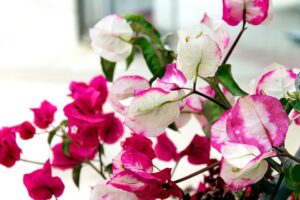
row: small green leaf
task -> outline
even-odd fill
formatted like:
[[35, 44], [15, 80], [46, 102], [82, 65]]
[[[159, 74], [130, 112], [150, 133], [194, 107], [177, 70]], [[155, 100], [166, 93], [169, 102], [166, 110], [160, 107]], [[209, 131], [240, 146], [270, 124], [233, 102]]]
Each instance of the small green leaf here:
[[128, 70], [134, 59], [135, 55], [135, 48], [133, 47], [130, 55], [127, 57], [126, 62], [126, 70]]
[[113, 81], [113, 78], [116, 64], [115, 62], [111, 62], [103, 58], [99, 58], [101, 59], [101, 64], [103, 72], [108, 81], [111, 82]]
[[168, 126], [168, 128], [169, 128], [174, 131], [178, 131], [178, 129], [174, 121], [173, 123]]
[[160, 62], [159, 58], [151, 44], [146, 38], [140, 37], [139, 38], [135, 38], [133, 42], [135, 45], [139, 46], [142, 51], [143, 55], [143, 56], [150, 71], [155, 77], [162, 77], [165, 71], [165, 66], [162, 66]]
[[210, 126], [214, 124], [220, 117], [225, 111], [225, 110], [213, 102], [211, 101], [204, 101], [202, 107], [202, 112], [204, 116], [205, 116], [208, 121], [208, 128], [207, 126], [205, 130], [204, 128], [204, 131], [207, 137], [210, 138]]
[[49, 132], [47, 140], [48, 144], [51, 145], [53, 139], [57, 132], [59, 128], [60, 127], [57, 127], [53, 129]]
[[109, 172], [107, 173], [112, 174], [113, 170], [112, 165], [112, 163], [108, 164], [105, 168], [104, 171]]
[[70, 146], [70, 142], [68, 141], [64, 141], [62, 144], [62, 150], [64, 154], [68, 157], [70, 157], [69, 146]]
[[125, 19], [130, 23], [132, 28], [135, 32], [144, 34], [151, 38], [152, 42], [162, 45], [160, 38], [161, 37], [159, 32], [155, 29], [153, 25], [144, 18], [144, 16], [140, 15], [132, 14], [130, 14], [125, 16]]
[[231, 65], [227, 64], [226, 64], [219, 67], [217, 72], [216, 73], [215, 77], [217, 78], [218, 82], [224, 85], [228, 90], [230, 92], [235, 96], [244, 96], [249, 95], [241, 89], [238, 85], [233, 78], [231, 71]]
[[291, 105], [292, 105], [296, 112], [300, 113], [300, 101], [296, 100], [292, 100], [294, 101], [291, 101]]
[[68, 127], [68, 120], [63, 120], [62, 122], [61, 120], [60, 126], [64, 127]]
[[72, 174], [72, 178], [75, 185], [79, 188], [80, 179], [80, 175], [82, 167], [82, 166], [83, 165], [80, 164], [76, 165], [73, 169]]
[[291, 174], [294, 181], [300, 182], [300, 164], [296, 165], [292, 168]]

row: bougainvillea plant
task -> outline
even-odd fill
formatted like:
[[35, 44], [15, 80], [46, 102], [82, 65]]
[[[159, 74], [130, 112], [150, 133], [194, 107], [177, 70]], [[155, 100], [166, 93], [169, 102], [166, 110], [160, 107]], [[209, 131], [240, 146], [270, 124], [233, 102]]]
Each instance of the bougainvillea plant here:
[[[90, 165], [99, 175], [99, 182], [92, 187], [90, 200], [110, 199], [145, 200], [173, 198], [178, 199], [292, 199], [299, 198], [300, 186], [300, 152], [292, 156], [285, 147], [286, 134], [291, 124], [300, 125], [300, 84], [299, 69], [274, 64], [263, 74], [257, 78], [249, 91], [242, 90], [235, 81], [231, 73], [231, 66], [228, 61], [233, 51], [249, 25], [261, 25], [272, 18], [272, 8], [270, 0], [223, 0], [223, 19], [212, 19], [206, 13], [197, 27], [178, 31], [178, 43], [177, 50], [172, 50], [165, 44], [165, 40], [152, 24], [139, 15], [110, 15], [102, 19], [90, 30], [91, 44], [94, 51], [100, 56], [102, 69], [105, 76], [100, 75], [93, 78], [89, 83], [79, 82], [71, 82], [69, 95], [73, 101], [65, 106], [63, 110], [66, 118], [60, 122], [53, 122], [57, 107], [44, 100], [39, 107], [31, 109], [34, 115], [33, 123], [26, 121], [12, 127], [3, 127], [0, 131], [0, 164], [9, 168], [19, 161], [31, 161], [21, 158], [22, 151], [16, 141], [16, 137], [26, 140], [33, 138], [37, 130], [44, 130], [48, 135], [48, 142], [51, 146], [52, 154], [51, 158], [46, 158], [41, 169], [24, 174], [23, 181], [30, 197], [36, 200], [59, 198], [65, 189], [61, 179], [52, 175], [52, 168], [64, 170], [72, 170], [74, 183], [79, 186], [80, 172], [83, 165]], [[128, 69], [135, 58], [136, 52], [141, 53], [152, 76], [129, 75], [113, 78], [116, 62], [125, 61]], [[171, 140], [170, 131], [174, 134], [188, 123], [193, 116], [203, 128], [191, 133], [180, 133], [182, 138], [186, 134], [194, 134], [190, 143], [179, 152], [180, 145]], [[185, 176], [175, 180], [172, 176], [179, 162], [184, 156], [191, 165], [199, 166], [199, 170], [191, 173], [187, 171]], [[104, 163], [101, 158], [107, 144], [112, 144], [120, 142], [121, 150], [110, 163]], [[241, 23], [242, 27], [236, 38], [230, 42], [227, 26], [234, 26]], [[182, 187], [178, 184], [203, 173], [202, 179], [194, 179], [196, 187]], [[156, 159], [176, 163], [172, 168], [153, 165]], [[104, 112], [103, 107], [105, 102], [109, 102], [115, 112]], [[210, 155], [213, 148], [222, 156], [219, 160]], [[54, 136], [61, 136], [60, 143], [52, 144]], [[125, 129], [130, 130], [129, 137], [122, 137]], [[100, 166], [93, 164], [100, 161]]]

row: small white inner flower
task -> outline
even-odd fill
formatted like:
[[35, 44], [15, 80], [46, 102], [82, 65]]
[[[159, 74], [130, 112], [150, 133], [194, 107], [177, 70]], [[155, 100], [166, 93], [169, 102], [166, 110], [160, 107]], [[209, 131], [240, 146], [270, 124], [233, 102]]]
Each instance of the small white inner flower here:
[[71, 134], [77, 134], [78, 131], [78, 127], [76, 126], [72, 126], [71, 129]]

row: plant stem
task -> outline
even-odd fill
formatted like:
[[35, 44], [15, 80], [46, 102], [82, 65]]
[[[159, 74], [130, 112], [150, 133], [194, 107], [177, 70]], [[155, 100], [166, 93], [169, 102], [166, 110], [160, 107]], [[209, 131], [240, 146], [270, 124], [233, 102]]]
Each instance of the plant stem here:
[[180, 161], [179, 159], [177, 162], [176, 160], [176, 162], [173, 169], [171, 176], [172, 177], [174, 175]]
[[88, 160], [86, 160], [85, 163], [87, 164], [92, 168], [105, 180], [106, 180], [106, 178], [104, 174], [102, 173], [104, 172], [102, 172], [98, 169], [94, 166], [96, 165], [94, 165]]
[[220, 102], [215, 99], [204, 94], [200, 92], [196, 91], [193, 92], [193, 93], [201, 96], [213, 102], [226, 110], [230, 108], [227, 106], [226, 106]]
[[103, 167], [102, 154], [102, 150], [100, 149], [102, 149], [100, 145], [98, 147], [99, 161], [100, 167], [100, 171], [102, 175], [102, 178], [103, 176], [105, 180], [106, 178], [103, 172]]
[[233, 51], [238, 43], [245, 30], [247, 29], [246, 25], [246, 21], [244, 19], [243, 22], [242, 28], [239, 33], [237, 37], [234, 42], [230, 48], [223, 61], [221, 65], [222, 65], [226, 64]]
[[299, 163], [300, 163], [300, 159], [292, 155], [283, 147], [282, 149], [276, 147], [272, 147], [277, 151], [277, 155], [280, 156], [287, 157]]
[[174, 183], [179, 183], [189, 179], [202, 173], [215, 167], [219, 165], [220, 165], [221, 162], [219, 161], [217, 162], [216, 162], [212, 164], [211, 165], [197, 171], [182, 178], [175, 180]]
[[271, 158], [268, 158], [266, 159], [269, 165], [278, 172], [281, 173], [282, 171], [281, 166], [275, 161]]
[[[44, 165], [44, 163], [43, 162], [33, 161], [21, 158], [20, 161], [22, 161], [28, 163], [40, 165]], [[62, 167], [65, 166], [63, 167], [72, 166], [74, 165], [60, 164], [51, 164], [51, 166], [58, 167]]]
[[282, 173], [280, 173], [279, 178], [277, 182], [276, 187], [275, 187], [273, 192], [270, 198], [270, 200], [273, 200], [276, 195], [276, 193], [277, 193], [280, 186], [283, 180], [284, 176], [284, 174]]

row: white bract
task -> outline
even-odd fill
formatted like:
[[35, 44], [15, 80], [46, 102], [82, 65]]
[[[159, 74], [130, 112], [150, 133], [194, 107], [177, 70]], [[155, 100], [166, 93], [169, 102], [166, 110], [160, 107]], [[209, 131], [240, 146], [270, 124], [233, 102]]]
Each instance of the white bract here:
[[130, 55], [132, 49], [132, 45], [128, 41], [133, 37], [133, 32], [130, 26], [124, 18], [120, 16], [114, 14], [105, 17], [101, 20], [92, 28], [90, 30], [91, 45], [94, 51], [101, 57], [112, 62], [116, 62], [124, 60]]
[[153, 137], [157, 136], [165, 131], [165, 129], [179, 117], [180, 112], [180, 108], [179, 101], [175, 101], [178, 99], [178, 92], [168, 92], [159, 88], [152, 88], [147, 90], [141, 91], [136, 94], [128, 108], [126, 115], [125, 124], [134, 132], [138, 134], [142, 134], [146, 136]]
[[182, 30], [178, 31], [179, 40], [178, 47], [177, 66], [183, 73], [187, 79], [192, 79], [199, 75], [203, 77], [210, 77], [214, 76], [217, 70], [219, 65], [222, 58], [222, 54], [221, 50], [218, 45], [208, 34], [210, 32], [208, 28], [203, 25], [188, 31], [186, 30]]

